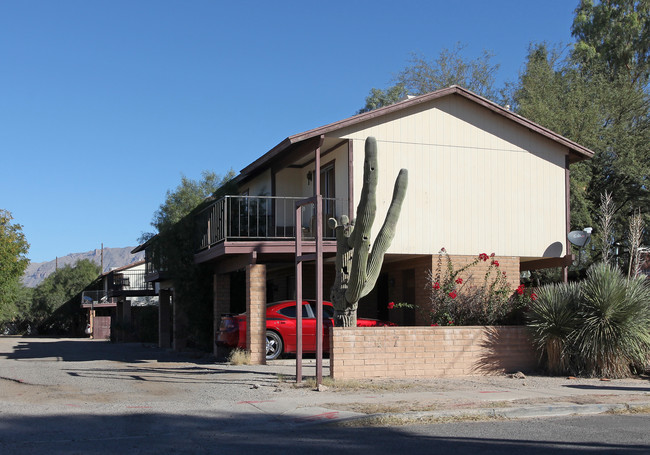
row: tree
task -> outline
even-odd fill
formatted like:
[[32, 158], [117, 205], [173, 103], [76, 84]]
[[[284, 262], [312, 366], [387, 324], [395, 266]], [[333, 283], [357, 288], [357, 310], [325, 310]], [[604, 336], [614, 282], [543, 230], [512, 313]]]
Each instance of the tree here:
[[629, 218], [637, 207], [647, 216], [650, 211], [650, 194], [648, 188], [648, 176], [650, 172], [650, 149], [646, 146], [650, 141], [649, 99], [647, 94], [636, 85], [630, 83], [627, 73], [613, 75], [602, 62], [592, 61], [589, 67], [572, 52], [564, 57], [556, 50], [549, 51], [544, 44], [532, 46], [527, 62], [514, 95], [514, 107], [518, 113], [552, 130], [589, 148], [595, 152], [594, 159], [571, 165], [571, 223], [574, 230], [595, 225], [596, 220], [593, 216], [599, 206], [601, 195], [606, 192], [612, 195], [614, 206], [612, 233], [614, 243], [622, 241], [625, 237]]
[[97, 279], [101, 271], [100, 266], [87, 259], [76, 262], [73, 266], [68, 264], [63, 267], [58, 269], [35, 288], [33, 294], [31, 310], [30, 310], [32, 321], [38, 324], [43, 322], [64, 304], [77, 295], [92, 282]]
[[184, 176], [181, 177], [181, 183], [173, 190], [167, 190], [165, 201], [154, 214], [152, 224], [159, 232], [179, 221], [202, 202], [206, 198], [211, 196], [234, 177], [234, 171], [230, 170], [225, 176], [221, 177], [210, 171], [203, 171], [201, 180], [196, 180], [190, 179]]
[[[221, 177], [212, 172], [203, 171], [202, 179], [198, 181], [182, 177], [181, 182], [174, 190], [167, 191], [166, 200], [155, 213], [151, 224], [158, 232], [148, 249], [154, 260], [154, 266], [169, 273], [174, 283], [174, 297], [177, 307], [187, 318], [194, 330], [189, 334], [188, 343], [202, 347], [210, 346], [212, 334], [212, 304], [211, 295], [212, 289], [209, 285], [211, 271], [194, 263], [195, 239], [196, 227], [193, 213], [203, 207], [210, 201], [228, 194], [237, 193], [237, 188], [232, 180], [235, 174], [231, 169], [225, 176]], [[151, 239], [156, 234], [151, 233], [142, 235], [141, 241]]]
[[459, 85], [489, 99], [496, 100], [499, 92], [494, 87], [496, 74], [499, 68], [498, 64], [492, 63], [493, 54], [485, 49], [480, 57], [472, 60], [468, 60], [462, 56], [463, 46], [458, 42], [453, 49], [444, 48], [435, 60], [429, 60], [416, 54], [411, 54], [409, 64], [393, 79], [394, 85], [384, 90], [373, 88], [366, 99], [366, 104], [358, 113], [366, 112], [374, 109], [392, 104], [403, 99], [408, 95], [420, 95], [454, 85]]
[[604, 63], [608, 74], [614, 79], [624, 75], [631, 84], [647, 85], [650, 72], [650, 0], [602, 0], [595, 5], [592, 0], [581, 0], [576, 12], [571, 31], [576, 40], [575, 55], [585, 67], [591, 67], [599, 63]]
[[26, 256], [29, 249], [29, 245], [22, 231], [22, 226], [12, 222], [13, 218], [11, 212], [0, 208], [0, 323], [13, 319], [16, 315], [16, 300], [20, 286], [20, 280], [29, 262]]

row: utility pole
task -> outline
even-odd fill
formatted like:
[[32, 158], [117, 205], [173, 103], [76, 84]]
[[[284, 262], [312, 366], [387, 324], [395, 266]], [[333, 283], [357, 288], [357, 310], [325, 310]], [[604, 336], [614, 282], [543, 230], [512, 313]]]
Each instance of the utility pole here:
[[103, 241], [101, 244], [101, 274], [105, 273], [104, 272], [104, 266], [103, 255], [103, 251], [104, 247], [103, 246]]

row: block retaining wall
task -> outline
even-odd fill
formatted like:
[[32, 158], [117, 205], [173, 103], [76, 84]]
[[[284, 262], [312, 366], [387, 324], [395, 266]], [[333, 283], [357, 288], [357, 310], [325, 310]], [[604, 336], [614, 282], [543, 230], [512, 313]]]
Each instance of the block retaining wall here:
[[525, 327], [519, 326], [502, 326], [496, 327], [468, 326], [452, 327], [400, 327], [334, 328], [331, 332], [331, 351], [330, 358], [332, 379], [387, 378], [420, 378], [494, 374], [522, 371], [529, 372], [537, 368], [537, 355], [533, 349]]

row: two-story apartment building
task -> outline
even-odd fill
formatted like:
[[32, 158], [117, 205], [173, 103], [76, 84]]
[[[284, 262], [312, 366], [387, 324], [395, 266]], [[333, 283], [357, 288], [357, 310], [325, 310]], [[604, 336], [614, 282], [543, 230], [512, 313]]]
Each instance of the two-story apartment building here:
[[111, 339], [111, 328], [117, 325], [123, 327], [132, 324], [132, 306], [155, 304], [157, 299], [153, 283], [146, 280], [145, 269], [146, 265], [144, 259], [103, 273], [89, 286], [82, 292], [81, 299], [82, 308], [88, 311], [88, 334], [97, 339]]
[[[304, 249], [313, 251], [314, 211], [305, 207], [297, 227], [294, 214], [296, 201], [318, 193], [322, 195], [324, 217], [347, 215], [353, 218], [361, 193], [365, 139], [372, 135], [378, 142], [379, 182], [377, 193], [377, 215], [372, 233], [377, 233], [387, 211], [398, 170], [405, 167], [409, 173], [409, 187], [396, 231], [375, 290], [359, 305], [359, 317], [395, 318], [399, 324], [417, 324], [415, 313], [388, 314], [387, 303], [394, 300], [424, 306], [428, 299], [427, 272], [436, 266], [437, 254], [443, 246], [457, 263], [466, 263], [482, 252], [497, 254], [512, 286], [518, 286], [520, 271], [568, 265], [572, 261], [566, 237], [570, 226], [569, 187], [569, 164], [592, 157], [593, 152], [457, 85], [287, 137], [240, 172], [236, 179], [241, 194], [218, 199], [197, 214], [197, 237], [195, 261], [213, 270], [215, 320], [223, 313], [260, 307], [267, 301], [295, 298], [295, 235], [298, 228], [305, 238]], [[327, 300], [334, 275], [335, 244], [332, 231], [323, 225], [323, 294]], [[303, 287], [304, 298], [314, 298], [314, 274], [306, 270]], [[257, 321], [251, 330], [264, 330], [264, 322]], [[317, 171], [320, 177], [319, 188], [314, 187]], [[255, 343], [250, 352], [264, 351]], [[318, 159], [321, 169], [314, 168]]]

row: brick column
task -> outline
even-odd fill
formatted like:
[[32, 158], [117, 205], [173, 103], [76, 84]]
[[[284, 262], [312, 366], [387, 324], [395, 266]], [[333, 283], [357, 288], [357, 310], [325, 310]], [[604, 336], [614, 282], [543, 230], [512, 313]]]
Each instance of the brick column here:
[[159, 347], [164, 348], [170, 348], [171, 346], [170, 314], [170, 291], [161, 289], [159, 293]]
[[[213, 298], [214, 320], [214, 338], [215, 342], [219, 330], [221, 314], [230, 312], [230, 274], [219, 274], [215, 273], [213, 276]], [[213, 347], [213, 354], [218, 359], [224, 358], [230, 349], [224, 347], [218, 346], [215, 343]]]
[[266, 344], [266, 269], [265, 265], [257, 264], [246, 265], [246, 298], [247, 320], [247, 350], [249, 350], [252, 364], [257, 364], [261, 365], [265, 364]]

